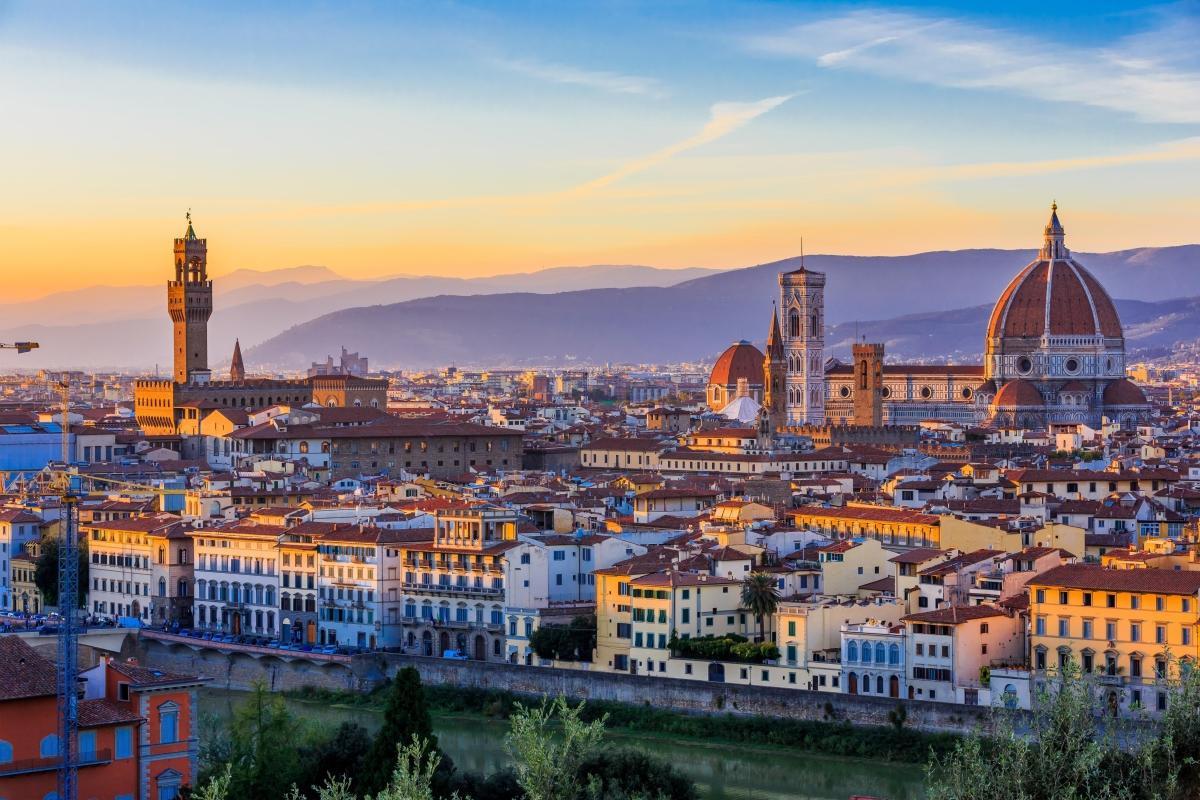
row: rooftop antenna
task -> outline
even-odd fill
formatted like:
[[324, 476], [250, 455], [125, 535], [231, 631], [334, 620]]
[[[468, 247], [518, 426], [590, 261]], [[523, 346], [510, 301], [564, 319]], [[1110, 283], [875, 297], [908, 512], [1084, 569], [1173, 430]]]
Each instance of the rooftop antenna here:
[[804, 241], [802, 235], [800, 242], [801, 251], [800, 258], [800, 266], [802, 270], [804, 267]]

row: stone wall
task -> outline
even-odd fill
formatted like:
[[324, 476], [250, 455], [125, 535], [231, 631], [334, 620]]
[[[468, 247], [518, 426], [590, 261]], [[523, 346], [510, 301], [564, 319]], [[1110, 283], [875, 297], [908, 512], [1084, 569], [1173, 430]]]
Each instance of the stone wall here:
[[140, 638], [138, 651], [145, 664], [166, 670], [188, 672], [210, 678], [215, 687], [246, 691], [261, 679], [274, 691], [313, 686], [331, 689], [368, 691], [403, 666], [415, 666], [426, 684], [502, 690], [529, 696], [562, 695], [572, 699], [604, 700], [697, 714], [730, 713], [816, 721], [846, 721], [858, 725], [889, 726], [889, 712], [902, 704], [907, 714], [906, 726], [923, 731], [964, 733], [990, 721], [989, 709], [934, 702], [737, 685], [620, 674], [381, 654], [373, 654], [320, 662], [298, 658], [287, 662], [274, 655], [260, 657]]

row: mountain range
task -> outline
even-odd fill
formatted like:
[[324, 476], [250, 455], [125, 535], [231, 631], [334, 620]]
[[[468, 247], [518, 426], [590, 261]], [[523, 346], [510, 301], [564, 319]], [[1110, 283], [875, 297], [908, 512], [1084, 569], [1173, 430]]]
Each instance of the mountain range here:
[[[216, 309], [210, 324], [210, 361], [215, 371], [222, 371], [236, 335], [241, 339], [249, 368], [295, 369], [346, 346], [368, 355], [376, 367], [416, 368], [443, 365], [541, 365], [609, 362], [660, 362], [712, 358], [735, 339], [763, 340], [777, 288], [777, 273], [801, 266], [795, 258], [741, 269], [662, 269], [638, 266], [569, 267], [476, 279], [401, 276], [371, 281], [347, 279], [324, 267], [308, 266], [265, 272], [241, 270], [213, 279]], [[1033, 251], [985, 249], [933, 252], [894, 257], [808, 256], [804, 265], [826, 273], [827, 344], [832, 355], [846, 351], [856, 335], [887, 343], [890, 354], [906, 358], [975, 360], [981, 350], [987, 313], [1009, 280], [1033, 257]], [[0, 341], [30, 339], [42, 342], [37, 366], [168, 367], [171, 348], [162, 287], [94, 287], [21, 304], [0, 305]], [[1132, 347], [1157, 347], [1200, 334], [1200, 245], [1077, 255], [1117, 300]]]
[[[333, 342], [370, 351], [375, 364], [414, 368], [456, 363], [462, 365], [542, 365], [603, 362], [650, 363], [711, 358], [736, 339], [761, 341], [766, 334], [779, 272], [800, 267], [799, 258], [689, 279], [673, 286], [591, 290], [542, 295], [515, 293], [482, 297], [440, 296], [334, 312], [288, 329], [247, 352], [250, 361], [281, 366], [298, 364], [303, 355]], [[827, 274], [825, 294], [828, 350], [833, 355], [845, 355], [857, 335], [886, 343], [891, 354], [914, 359], [978, 360], [988, 313], [1008, 282], [1034, 256], [1032, 251], [970, 250], [895, 257], [811, 256], [804, 264]], [[1200, 295], [1200, 245], [1077, 255], [1119, 299], [1118, 307], [1128, 329], [1131, 347], [1156, 347], [1200, 334], [1200, 302], [1179, 295]]]
[[[714, 269], [696, 268], [666, 269], [633, 265], [597, 265], [576, 267], [557, 267], [531, 272], [475, 278], [427, 276], [395, 276], [374, 280], [348, 279], [323, 266], [303, 266], [267, 271], [242, 269], [213, 278], [215, 311], [209, 325], [209, 351], [214, 367], [230, 354], [236, 337], [247, 345], [272, 337], [289, 326], [335, 310], [383, 302], [390, 303], [443, 294], [472, 295], [519, 291], [547, 293], [615, 286], [661, 286], [718, 272]], [[165, 310], [165, 281], [157, 286], [94, 286], [61, 292], [26, 302], [0, 304], [0, 341], [32, 340], [40, 343], [38, 366], [142, 368], [170, 364], [170, 324]], [[323, 360], [325, 350], [308, 360]]]

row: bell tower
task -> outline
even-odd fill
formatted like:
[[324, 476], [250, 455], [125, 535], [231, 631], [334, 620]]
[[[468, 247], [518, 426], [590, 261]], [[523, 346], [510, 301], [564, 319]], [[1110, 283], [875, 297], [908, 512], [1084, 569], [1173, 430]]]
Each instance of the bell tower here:
[[788, 425], [823, 425], [825, 420], [824, 327], [824, 301], [825, 273], [807, 270], [803, 265], [798, 270], [778, 274], [782, 318], [782, 335], [786, 373], [786, 413]]
[[173, 323], [173, 380], [178, 384], [206, 382], [209, 377], [207, 343], [207, 325], [213, 309], [213, 293], [212, 284], [207, 275], [207, 255], [206, 240], [198, 238], [193, 228], [189, 209], [185, 236], [174, 240], [175, 278], [167, 284], [168, 311]]
[[883, 373], [884, 345], [880, 343], [855, 343], [852, 348], [855, 380], [853, 394], [854, 424], [879, 427], [883, 424]]

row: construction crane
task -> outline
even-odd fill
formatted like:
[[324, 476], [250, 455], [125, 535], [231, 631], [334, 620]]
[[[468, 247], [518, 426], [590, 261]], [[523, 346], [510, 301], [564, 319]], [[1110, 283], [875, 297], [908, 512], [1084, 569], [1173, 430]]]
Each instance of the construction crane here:
[[61, 471], [56, 475], [55, 484], [63, 506], [63, 522], [58, 554], [58, 581], [60, 617], [57, 641], [58, 669], [57, 693], [59, 717], [59, 756], [61, 760], [57, 776], [57, 797], [61, 800], [76, 800], [79, 753], [77, 743], [79, 689], [78, 684], [78, 577], [79, 573], [77, 524], [78, 520], [77, 496], [72, 488], [69, 467], [71, 462], [69, 413], [70, 383], [65, 379], [59, 382], [61, 409]]
[[[63, 503], [63, 519], [62, 534], [58, 552], [58, 582], [60, 617], [57, 640], [57, 695], [59, 718], [58, 754], [60, 761], [57, 777], [57, 797], [61, 800], [76, 800], [79, 755], [77, 738], [79, 693], [78, 678], [78, 652], [77, 647], [79, 628], [78, 601], [78, 579], [77, 498], [72, 489], [68, 468], [71, 461], [69, 415], [70, 385], [67, 379], [59, 381], [61, 416], [61, 469], [55, 477], [55, 488]], [[40, 347], [37, 342], [0, 343], [0, 349], [12, 349], [22, 355]]]

